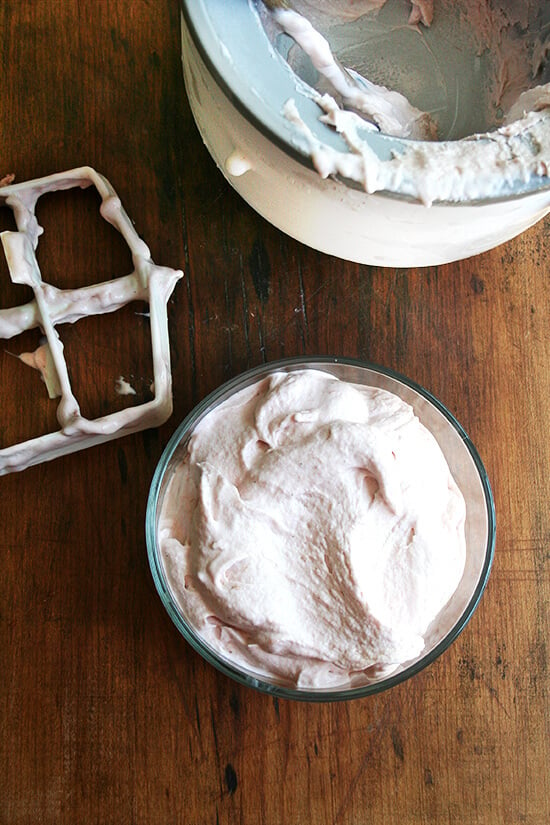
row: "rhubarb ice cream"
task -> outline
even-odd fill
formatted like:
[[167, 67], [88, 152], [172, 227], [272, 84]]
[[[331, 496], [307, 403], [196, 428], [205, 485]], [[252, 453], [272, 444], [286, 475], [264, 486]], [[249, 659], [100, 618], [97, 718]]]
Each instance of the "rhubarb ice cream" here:
[[187, 623], [205, 644], [227, 661], [277, 683], [303, 688], [332, 688], [388, 673], [423, 653], [425, 632], [456, 591], [465, 569], [465, 503], [437, 441], [403, 400], [386, 390], [345, 382], [321, 370], [275, 371], [215, 406], [199, 421], [170, 472], [160, 506], [157, 524], [158, 545], [169, 587]]
[[[429, 206], [436, 201], [466, 201], [498, 196], [505, 184], [547, 178], [550, 161], [550, 69], [547, 58], [550, 47], [550, 14], [548, 4], [533, 0], [519, 4], [508, 0], [438, 0], [434, 13], [434, 1], [414, 0], [411, 4], [369, 0], [357, 3], [313, 2], [294, 0], [290, 9], [277, 4], [261, 17], [277, 56], [282, 56], [296, 76], [296, 94], [284, 102], [283, 113], [294, 131], [294, 139], [306, 142], [313, 165], [321, 177], [338, 176], [363, 186], [368, 193], [388, 191], [409, 195]], [[300, 114], [297, 100], [310, 97], [320, 108], [319, 120], [343, 138], [346, 148], [337, 150], [328, 138], [313, 130]], [[386, 146], [372, 138], [373, 133], [416, 141]]]

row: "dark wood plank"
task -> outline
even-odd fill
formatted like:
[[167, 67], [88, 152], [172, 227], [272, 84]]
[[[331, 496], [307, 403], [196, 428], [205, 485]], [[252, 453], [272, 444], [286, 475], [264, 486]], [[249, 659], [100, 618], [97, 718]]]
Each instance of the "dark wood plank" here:
[[[550, 371], [550, 284], [547, 271], [548, 219], [499, 249], [454, 265], [404, 271], [359, 266], [321, 255], [282, 235], [253, 212], [227, 185], [208, 155], [192, 121], [180, 72], [178, 2], [6, 0], [0, 5], [2, 86], [0, 174], [14, 172], [19, 181], [89, 163], [110, 179], [158, 263], [186, 270], [169, 303], [175, 411], [167, 425], [0, 479], [0, 505], [0, 821], [6, 825], [82, 823], [232, 823], [277, 825], [281, 823], [539, 825], [548, 821], [550, 793], [547, 647], [548, 631], [550, 516]], [[494, 488], [498, 517], [497, 552], [489, 587], [473, 620], [447, 654], [413, 680], [382, 695], [347, 704], [310, 706], [268, 698], [232, 683], [203, 662], [176, 633], [156, 594], [145, 557], [144, 520], [149, 483], [161, 451], [177, 423], [205, 394], [233, 375], [263, 361], [301, 353], [350, 355], [381, 363], [413, 377], [439, 396], [466, 426], [485, 462]], [[128, 272], [127, 252], [97, 219], [92, 197], [68, 194], [44, 204], [43, 268], [64, 283]], [[151, 373], [143, 318], [126, 311], [111, 324], [78, 324], [66, 331], [72, 370], [92, 409], [121, 402], [113, 392], [113, 374], [132, 374], [140, 388]], [[38, 376], [7, 353], [17, 342], [8, 342], [0, 355], [0, 428], [7, 439], [40, 431], [55, 418]], [[0, 272], [0, 307], [20, 301], [4, 267]]]

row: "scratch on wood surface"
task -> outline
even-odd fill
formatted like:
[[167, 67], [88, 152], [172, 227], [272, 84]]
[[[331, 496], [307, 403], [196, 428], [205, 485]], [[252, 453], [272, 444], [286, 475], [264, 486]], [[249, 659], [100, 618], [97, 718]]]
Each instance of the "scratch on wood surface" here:
[[381, 717], [377, 723], [376, 729], [370, 741], [369, 746], [362, 758], [359, 767], [350, 782], [334, 818], [334, 825], [340, 822], [346, 811], [357, 788], [358, 784], [368, 765], [376, 748], [380, 745], [381, 741], [387, 730], [390, 714], [391, 705], [388, 703], [384, 705], [384, 709]]
[[464, 656], [459, 659], [458, 664], [459, 675], [473, 683], [477, 683], [487, 691], [501, 711], [504, 713], [507, 718], [511, 717], [505, 706], [499, 698], [498, 692], [494, 686], [488, 682], [480, 664], [473, 657]]
[[[226, 333], [227, 347], [227, 363], [232, 364], [232, 340], [231, 327], [225, 326], [221, 328]], [[227, 276], [225, 276], [223, 284], [225, 309], [226, 317], [230, 317], [230, 310], [231, 310]]]
[[262, 358], [262, 362], [264, 363], [267, 361], [267, 357], [263, 326], [262, 320], [259, 314], [256, 318], [256, 324], [258, 332], [259, 343], [260, 345], [259, 347]]
[[264, 346], [275, 341], [280, 338], [281, 334], [288, 329], [288, 327], [294, 324], [297, 312], [300, 312], [304, 318], [306, 331], [306, 338], [309, 327], [310, 319], [307, 313], [307, 305], [310, 305], [313, 298], [321, 292], [331, 283], [329, 278], [327, 279], [307, 298], [302, 283], [299, 288], [299, 307], [291, 310], [292, 314], [286, 318], [284, 322], [277, 325], [266, 338], [262, 342]]
[[195, 739], [197, 742], [202, 756], [204, 752], [202, 745], [199, 718], [195, 698], [195, 714], [190, 708], [186, 692], [180, 680], [178, 670], [175, 666], [173, 658], [170, 653], [168, 644], [166, 642], [165, 647], [165, 656], [171, 678], [177, 689], [183, 710]]
[[328, 278], [323, 281], [321, 285], [310, 294], [309, 297], [305, 297], [305, 292], [304, 295], [304, 305], [311, 302], [311, 300], [326, 288], [326, 287], [331, 285], [332, 283], [331, 279]]
[[398, 275], [395, 270], [389, 282], [384, 303], [384, 307], [387, 317], [390, 311], [390, 304], [392, 299], [395, 295], [397, 286], [397, 281]]
[[217, 773], [219, 782], [219, 794], [221, 798], [224, 794], [224, 790], [222, 778], [221, 763], [218, 741], [215, 717], [214, 710], [210, 702], [210, 714], [211, 726], [215, 749], [215, 757], [217, 769]]
[[256, 294], [261, 304], [265, 304], [269, 300], [271, 276], [271, 265], [266, 247], [262, 239], [258, 237], [253, 244], [251, 253], [248, 260], [252, 280]]
[[242, 312], [244, 333], [246, 352], [247, 362], [250, 363], [252, 356], [250, 336], [250, 329], [249, 316], [254, 318], [254, 314], [249, 309], [247, 292], [241, 261], [240, 275], [242, 306]]
[[[184, 279], [187, 296], [188, 310], [188, 333], [191, 379], [191, 389], [193, 402], [197, 395], [197, 371], [196, 360], [195, 337], [195, 314], [191, 286], [189, 276]], [[188, 270], [189, 270], [188, 262], [186, 261]]]
[[300, 264], [298, 267], [299, 291], [301, 312], [304, 320], [304, 325], [305, 337], [307, 338], [309, 330], [309, 326], [306, 305], [306, 300], [303, 277], [302, 268]]

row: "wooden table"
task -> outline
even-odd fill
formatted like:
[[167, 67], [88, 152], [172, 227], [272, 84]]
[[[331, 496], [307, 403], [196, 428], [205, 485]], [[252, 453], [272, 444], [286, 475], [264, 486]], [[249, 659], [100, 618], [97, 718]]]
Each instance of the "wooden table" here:
[[[0, 822], [6, 825], [224, 823], [282, 825], [451, 823], [455, 825], [545, 825], [550, 815], [548, 635], [550, 516], [550, 300], [548, 218], [506, 246], [454, 265], [402, 271], [353, 265], [304, 248], [263, 221], [229, 188], [202, 145], [186, 102], [179, 53], [179, 13], [177, 0], [5, 0], [0, 6], [2, 83], [0, 176], [12, 172], [21, 181], [89, 163], [111, 180], [157, 263], [186, 270], [169, 303], [175, 413], [164, 426], [1, 478], [0, 545]], [[229, 377], [263, 361], [298, 354], [340, 354], [374, 361], [411, 376], [439, 397], [467, 428], [486, 465], [495, 495], [498, 523], [495, 562], [488, 587], [475, 616], [454, 645], [432, 666], [392, 691], [351, 703], [312, 705], [276, 700], [233, 683], [204, 662], [181, 638], [156, 595], [146, 556], [144, 521], [149, 483], [165, 443], [181, 418], [207, 393]], [[151, 364], [148, 321], [135, 306], [114, 315], [87, 319], [61, 330], [75, 390], [87, 415], [93, 415], [150, 397]], [[46, 230], [38, 248], [43, 276], [61, 287], [81, 286], [128, 272], [129, 254], [114, 231], [100, 220], [92, 191], [46, 196], [38, 214]], [[36, 345], [37, 334], [4, 342], [0, 362], [2, 446], [55, 428], [55, 403], [49, 400], [39, 375], [12, 356]], [[24, 287], [12, 285], [1, 261], [0, 306], [8, 307], [28, 297]], [[118, 396], [114, 388], [119, 375], [135, 386], [136, 397]], [[11, 225], [5, 208], [0, 210], [1, 229]]]

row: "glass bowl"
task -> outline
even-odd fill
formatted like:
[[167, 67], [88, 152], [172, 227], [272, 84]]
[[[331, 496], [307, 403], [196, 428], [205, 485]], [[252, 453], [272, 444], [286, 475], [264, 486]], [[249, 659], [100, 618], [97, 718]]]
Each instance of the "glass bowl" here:
[[[210, 394], [192, 410], [176, 430], [165, 449], [157, 467], [151, 485], [146, 514], [146, 536], [149, 560], [154, 581], [165, 608], [178, 629], [195, 650], [219, 670], [242, 684], [276, 696], [307, 701], [331, 701], [358, 698], [387, 689], [413, 676], [440, 656], [458, 636], [472, 616], [487, 583], [494, 553], [495, 523], [494, 503], [487, 475], [476, 449], [461, 426], [443, 404], [416, 383], [388, 369], [348, 358], [318, 357], [296, 357], [261, 365], [230, 380]], [[345, 381], [390, 391], [412, 406], [416, 416], [437, 440], [466, 504], [466, 555], [465, 568], [457, 590], [430, 625], [424, 636], [425, 645], [419, 657], [402, 664], [388, 675], [381, 673], [357, 685], [346, 684], [335, 688], [307, 688], [292, 686], [231, 661], [208, 644], [199, 634], [186, 616], [170, 584], [159, 547], [158, 534], [159, 516], [168, 485], [175, 470], [186, 451], [189, 440], [198, 423], [212, 410], [240, 391], [275, 372], [287, 372], [304, 369], [321, 370]]]

